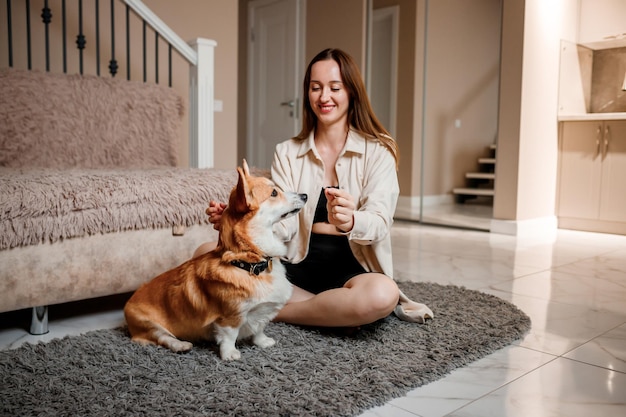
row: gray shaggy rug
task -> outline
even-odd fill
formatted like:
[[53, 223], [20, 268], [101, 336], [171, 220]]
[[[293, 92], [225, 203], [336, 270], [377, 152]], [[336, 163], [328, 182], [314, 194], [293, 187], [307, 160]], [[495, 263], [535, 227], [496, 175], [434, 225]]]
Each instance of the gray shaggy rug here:
[[234, 362], [221, 362], [215, 344], [196, 345], [188, 354], [175, 354], [163, 348], [140, 346], [130, 342], [126, 329], [102, 330], [0, 352], [0, 414], [14, 416], [92, 415], [103, 416], [141, 415], [160, 416], [180, 415], [243, 416], [352, 416], [405, 394], [412, 389], [442, 377], [454, 369], [476, 360], [521, 338], [530, 329], [530, 319], [513, 305], [493, 296], [455, 286], [444, 286], [432, 283], [398, 283], [410, 298], [428, 304], [436, 318], [423, 325], [404, 322], [392, 316], [349, 335], [337, 330], [322, 330], [275, 323], [268, 325], [267, 334], [277, 340], [276, 346], [263, 350], [244, 343], [241, 347], [242, 359]]

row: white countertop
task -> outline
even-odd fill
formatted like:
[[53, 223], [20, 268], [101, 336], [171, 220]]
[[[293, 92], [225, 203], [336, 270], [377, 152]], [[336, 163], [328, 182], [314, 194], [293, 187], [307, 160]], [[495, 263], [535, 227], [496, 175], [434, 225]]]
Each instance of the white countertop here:
[[621, 112], [617, 113], [597, 113], [575, 114], [562, 114], [558, 115], [558, 121], [584, 121], [607, 120], [626, 120], [626, 112]]

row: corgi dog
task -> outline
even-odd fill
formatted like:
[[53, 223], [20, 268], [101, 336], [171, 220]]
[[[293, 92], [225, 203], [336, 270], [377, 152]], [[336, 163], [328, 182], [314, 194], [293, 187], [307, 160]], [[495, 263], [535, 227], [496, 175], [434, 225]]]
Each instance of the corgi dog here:
[[238, 183], [231, 191], [228, 205], [222, 214], [217, 246], [214, 250], [194, 258], [156, 277], [139, 288], [126, 303], [124, 313], [133, 342], [164, 346], [175, 352], [189, 351], [193, 345], [190, 341], [207, 340], [218, 342], [221, 360], [238, 360], [241, 355], [235, 345], [237, 340], [251, 337], [253, 344], [265, 349], [276, 343], [264, 333], [265, 326], [275, 317], [291, 296], [292, 286], [285, 276], [285, 269], [279, 258], [286, 255], [286, 245], [273, 234], [273, 224], [298, 213], [307, 201], [307, 195], [280, 191], [269, 178], [252, 176], [244, 158], [242, 167], [238, 167]]

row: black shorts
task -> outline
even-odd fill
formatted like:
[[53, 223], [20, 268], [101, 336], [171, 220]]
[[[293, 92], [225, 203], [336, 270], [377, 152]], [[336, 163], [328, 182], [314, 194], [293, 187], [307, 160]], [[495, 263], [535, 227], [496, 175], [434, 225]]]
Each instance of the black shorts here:
[[308, 256], [298, 264], [285, 263], [287, 279], [294, 285], [315, 294], [334, 288], [340, 288], [350, 279], [355, 276], [366, 272], [355, 258], [351, 250], [346, 236], [311, 234]]

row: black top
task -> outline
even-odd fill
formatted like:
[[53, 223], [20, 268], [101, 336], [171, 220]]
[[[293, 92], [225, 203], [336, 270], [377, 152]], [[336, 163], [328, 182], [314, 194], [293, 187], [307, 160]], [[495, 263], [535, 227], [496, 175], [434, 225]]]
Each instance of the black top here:
[[[317, 204], [316, 209], [313, 220], [313, 223], [328, 223], [328, 214], [326, 206], [327, 204], [327, 199], [325, 195], [324, 186], [321, 191], [320, 197]], [[327, 187], [328, 188], [340, 188], [335, 186]]]

